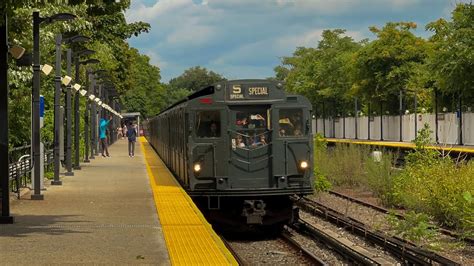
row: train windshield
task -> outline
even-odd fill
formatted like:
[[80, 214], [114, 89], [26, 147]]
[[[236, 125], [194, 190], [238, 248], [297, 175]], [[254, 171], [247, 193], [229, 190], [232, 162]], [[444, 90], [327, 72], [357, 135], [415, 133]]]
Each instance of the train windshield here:
[[302, 121], [303, 113], [302, 109], [281, 109], [279, 112], [279, 124], [278, 135], [281, 137], [300, 137], [304, 135], [302, 125], [303, 125]]
[[221, 128], [220, 114], [220, 110], [210, 110], [206, 111], [198, 111], [196, 114], [196, 119], [197, 137], [202, 138], [217, 138], [221, 136], [220, 128]]
[[255, 148], [267, 145], [270, 141], [271, 120], [270, 109], [267, 107], [239, 107], [237, 108], [232, 108], [235, 120], [234, 121], [232, 136], [231, 135], [233, 148]]

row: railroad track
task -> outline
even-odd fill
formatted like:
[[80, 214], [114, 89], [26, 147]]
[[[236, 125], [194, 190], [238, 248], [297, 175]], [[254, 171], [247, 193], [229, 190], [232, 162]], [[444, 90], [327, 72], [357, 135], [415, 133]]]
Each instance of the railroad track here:
[[288, 232], [283, 231], [280, 237], [292, 246], [301, 253], [305, 255], [306, 258], [310, 261], [311, 261], [311, 265], [328, 265], [310, 251], [299, 244], [297, 240], [294, 239], [292, 235]]
[[441, 255], [415, 246], [402, 239], [386, 235], [383, 233], [372, 230], [359, 221], [353, 219], [308, 198], [302, 197], [297, 200], [296, 203], [300, 208], [307, 212], [325, 219], [330, 222], [339, 226], [343, 226], [347, 230], [357, 235], [361, 236], [368, 241], [383, 248], [402, 261], [409, 264], [429, 265], [436, 262], [445, 265], [459, 265], [459, 263]]
[[225, 238], [221, 235], [220, 237], [224, 244], [234, 257], [240, 266], [250, 265], [239, 255], [239, 253], [234, 250], [234, 249]]
[[[284, 232], [275, 238], [256, 240], [248, 240], [248, 242], [243, 245], [241, 239], [236, 241], [232, 240], [226, 240], [224, 237], [220, 236], [224, 244], [234, 257], [239, 265], [255, 265], [272, 263], [277, 264], [286, 264], [291, 265], [295, 264], [306, 265], [327, 265], [315, 255], [300, 245], [291, 235], [286, 232]], [[288, 261], [282, 260], [283, 257], [292, 258]], [[259, 245], [259, 249], [255, 247]]]
[[358, 245], [346, 238], [342, 237], [337, 233], [320, 225], [312, 225], [308, 222], [302, 219], [300, 219], [290, 227], [303, 235], [309, 236], [312, 240], [321, 242], [328, 246], [350, 262], [353, 262], [360, 265], [392, 265], [393, 262], [372, 253], [366, 249]]
[[[405, 220], [405, 216], [401, 214], [397, 213], [390, 212], [389, 210], [379, 206], [360, 200], [341, 193], [334, 191], [328, 191], [329, 194], [332, 195], [342, 198], [349, 201], [353, 202], [386, 214], [390, 214], [395, 215], [398, 219]], [[442, 228], [437, 228], [439, 232], [449, 236], [466, 242], [470, 244], [474, 244], [474, 239], [472, 238], [467, 237], [463, 237], [459, 234], [450, 230], [449, 230]]]

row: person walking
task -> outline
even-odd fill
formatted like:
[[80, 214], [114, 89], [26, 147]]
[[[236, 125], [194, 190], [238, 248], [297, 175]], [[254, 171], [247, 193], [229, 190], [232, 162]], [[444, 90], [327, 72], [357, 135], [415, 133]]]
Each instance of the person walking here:
[[134, 157], [135, 141], [136, 143], [137, 131], [136, 126], [137, 125], [134, 124], [130, 125], [128, 131], [127, 130], [128, 144], [128, 149], [129, 155], [130, 157]]
[[[102, 157], [110, 157], [108, 150], [108, 146], [106, 132], [108, 125], [112, 119], [112, 116], [111, 115], [107, 121], [105, 117], [101, 119], [99, 126], [100, 140], [102, 148]], [[105, 154], [104, 156], [104, 152], [105, 150]]]

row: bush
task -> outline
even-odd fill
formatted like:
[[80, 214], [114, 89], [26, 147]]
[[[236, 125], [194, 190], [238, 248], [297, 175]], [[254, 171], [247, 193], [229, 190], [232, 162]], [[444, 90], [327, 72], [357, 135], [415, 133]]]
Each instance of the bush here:
[[474, 225], [474, 203], [472, 197], [474, 190], [474, 162], [456, 161], [449, 157], [441, 157], [439, 153], [433, 150], [426, 148], [429, 138], [429, 129], [426, 124], [415, 141], [417, 146], [416, 150], [407, 156], [406, 167], [396, 179], [392, 195], [394, 203], [419, 212], [423, 212], [432, 216], [439, 222], [444, 225], [461, 229], [467, 235], [473, 235]]
[[365, 151], [353, 146], [344, 144], [338, 145], [333, 148], [329, 148], [325, 151], [315, 152], [315, 173], [325, 176], [333, 185], [340, 186], [349, 186], [351, 187], [360, 185], [361, 178], [364, 174], [364, 162], [366, 157], [368, 156]]

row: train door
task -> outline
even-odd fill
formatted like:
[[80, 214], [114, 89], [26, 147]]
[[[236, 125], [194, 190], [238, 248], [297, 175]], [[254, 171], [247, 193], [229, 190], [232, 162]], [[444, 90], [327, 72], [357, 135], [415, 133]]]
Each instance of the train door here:
[[[226, 112], [223, 108], [207, 108], [205, 109], [197, 109], [190, 115], [194, 118], [189, 122], [194, 125], [192, 137], [188, 139], [192, 154], [193, 170], [195, 179], [191, 183], [191, 189], [206, 189], [210, 188], [214, 189], [218, 179], [224, 179], [227, 174], [226, 163], [226, 149], [227, 145], [226, 132], [226, 127], [227, 123]], [[218, 184], [223, 185], [223, 180]]]
[[231, 188], [253, 188], [257, 187], [261, 188], [268, 187], [272, 187], [271, 154], [272, 145], [271, 134], [272, 129], [271, 120], [271, 109], [269, 105], [260, 105], [258, 106], [231, 106], [229, 114], [229, 145], [230, 153], [229, 176]]

